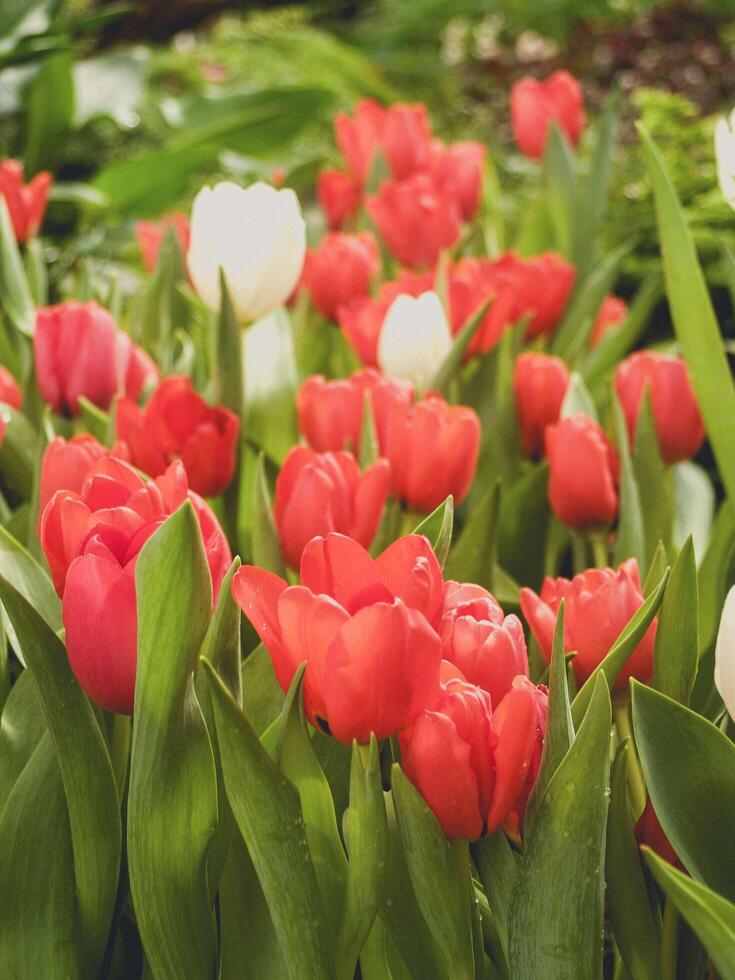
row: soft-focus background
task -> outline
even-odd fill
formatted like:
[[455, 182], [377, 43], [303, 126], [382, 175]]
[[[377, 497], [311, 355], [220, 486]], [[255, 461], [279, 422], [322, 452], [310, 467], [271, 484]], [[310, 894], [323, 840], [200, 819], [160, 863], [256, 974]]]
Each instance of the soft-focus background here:
[[[508, 0], [494, 4], [483, 0], [328, 0], [290, 5], [234, 3], [227, 0], [132, 0], [131, 4], [96, 0], [6, 0], [0, 6], [0, 144], [4, 154], [23, 158], [28, 174], [42, 168], [53, 169], [56, 180], [45, 230], [64, 249], [53, 275], [94, 275], [134, 253], [131, 220], [189, 206], [192, 194], [205, 180], [271, 178], [275, 167], [300, 194], [315, 236], [321, 229], [313, 199], [313, 184], [318, 165], [335, 154], [330, 118], [362, 96], [427, 101], [436, 132], [443, 137], [486, 141], [499, 171], [501, 206], [508, 228], [519, 222], [532, 165], [515, 153], [509, 130], [507, 101], [511, 83], [522, 74], [544, 75], [563, 66], [582, 80], [591, 116], [611, 89], [621, 92], [625, 120], [606, 235], [610, 247], [626, 240], [634, 245], [624, 266], [624, 293], [647, 273], [657, 253], [651, 197], [631, 122], [641, 117], [663, 151], [694, 228], [711, 283], [719, 286], [722, 245], [735, 238], [732, 216], [717, 190], [712, 142], [713, 123], [735, 93], [735, 0], [705, 0], [659, 4], [642, 0]], [[734, 324], [725, 289], [715, 289], [715, 300], [729, 333]]]

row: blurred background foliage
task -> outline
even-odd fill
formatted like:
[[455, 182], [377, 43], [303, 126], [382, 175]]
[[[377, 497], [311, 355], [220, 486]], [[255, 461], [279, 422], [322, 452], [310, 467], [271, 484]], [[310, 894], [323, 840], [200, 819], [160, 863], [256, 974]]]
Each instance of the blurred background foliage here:
[[132, 0], [128, 3], [87, 0], [4, 0], [0, 5], [0, 152], [23, 159], [28, 173], [51, 168], [56, 178], [45, 234], [60, 252], [54, 273], [61, 277], [80, 262], [116, 262], [134, 255], [131, 221], [188, 205], [193, 191], [206, 180], [267, 178], [279, 167], [314, 216], [313, 183], [319, 165], [337, 159], [331, 132], [332, 115], [361, 98], [426, 100], [439, 136], [479, 139], [490, 145], [503, 192], [498, 203], [509, 226], [519, 225], [534, 187], [535, 168], [513, 151], [508, 114], [508, 95], [513, 80], [526, 73], [542, 76], [561, 66], [582, 78], [590, 116], [613, 89], [622, 92], [623, 120], [615, 167], [616, 180], [606, 233], [610, 248], [624, 241], [635, 244], [623, 270], [632, 288], [658, 259], [652, 200], [632, 122], [641, 118], [661, 147], [693, 225], [711, 281], [717, 286], [722, 243], [735, 237], [732, 215], [717, 191], [712, 143], [713, 120], [735, 100], [735, 0], [706, 0], [659, 4], [644, 0], [331, 0], [292, 5], [233, 3], [223, 0]]

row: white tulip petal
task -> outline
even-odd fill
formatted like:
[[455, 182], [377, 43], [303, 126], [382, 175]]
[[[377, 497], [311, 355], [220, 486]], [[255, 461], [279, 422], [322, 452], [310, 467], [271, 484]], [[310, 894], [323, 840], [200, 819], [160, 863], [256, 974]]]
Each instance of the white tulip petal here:
[[735, 109], [728, 118], [722, 118], [718, 121], [715, 131], [715, 152], [719, 187], [724, 198], [731, 207], [735, 210]]
[[714, 677], [716, 686], [731, 717], [735, 720], [735, 585], [728, 592], [725, 602], [720, 622], [716, 644]]
[[452, 345], [451, 330], [439, 296], [431, 290], [415, 298], [406, 294], [399, 295], [389, 307], [381, 328], [377, 354], [379, 366], [383, 372], [394, 377], [412, 381], [420, 389], [429, 385]]

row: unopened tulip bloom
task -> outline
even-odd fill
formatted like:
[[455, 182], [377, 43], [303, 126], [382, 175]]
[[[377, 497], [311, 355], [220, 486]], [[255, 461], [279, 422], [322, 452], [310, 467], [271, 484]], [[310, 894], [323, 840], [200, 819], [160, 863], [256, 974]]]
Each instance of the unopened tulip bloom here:
[[715, 131], [715, 152], [719, 187], [723, 197], [730, 206], [735, 210], [735, 110], [733, 110], [728, 118], [722, 118], [718, 120]]
[[540, 353], [528, 352], [517, 357], [513, 379], [513, 385], [516, 409], [524, 452], [530, 456], [541, 456], [544, 450], [544, 434], [547, 426], [558, 421], [561, 408], [570, 381], [570, 373], [564, 361], [557, 357]]
[[534, 159], [542, 159], [552, 124], [556, 124], [574, 146], [578, 143], [584, 127], [585, 117], [582, 91], [579, 82], [564, 70], [555, 72], [544, 81], [539, 81], [530, 77], [523, 78], [513, 86], [511, 94], [511, 117], [514, 136], [521, 152]]
[[398, 296], [389, 307], [381, 328], [378, 344], [378, 364], [387, 375], [412, 381], [420, 390], [428, 386], [452, 347], [452, 336], [450, 327], [439, 296], [434, 291], [428, 291], [415, 298], [405, 294]]
[[617, 455], [601, 427], [587, 416], [575, 415], [561, 420], [545, 429], [545, 447], [549, 465], [549, 498], [552, 510], [559, 520], [578, 531], [608, 526], [616, 517], [618, 505], [619, 465]]
[[426, 106], [422, 103], [409, 104], [405, 103], [396, 103], [385, 111], [381, 142], [381, 148], [394, 178], [400, 180], [428, 167], [431, 159], [431, 131]]
[[466, 680], [489, 693], [495, 707], [511, 689], [515, 676], [528, 674], [527, 650], [521, 621], [513, 614], [506, 616], [493, 596], [479, 585], [449, 581], [445, 583], [441, 631], [444, 659], [456, 666]]
[[594, 322], [590, 336], [589, 343], [591, 348], [597, 347], [609, 331], [613, 330], [621, 324], [628, 317], [628, 306], [625, 301], [613, 295], [608, 295], [603, 301]]
[[437, 186], [457, 200], [464, 220], [469, 221], [473, 219], [478, 210], [482, 195], [483, 174], [488, 150], [483, 144], [471, 141], [453, 143], [447, 146], [436, 140], [432, 144], [432, 154], [430, 171]]
[[357, 103], [352, 117], [344, 113], [338, 113], [334, 120], [335, 139], [349, 171], [362, 187], [367, 180], [376, 154], [380, 149], [385, 124], [386, 110], [372, 99], [363, 99]]
[[325, 170], [320, 173], [317, 182], [317, 197], [326, 218], [328, 227], [333, 230], [339, 230], [359, 212], [362, 196], [360, 184], [351, 174], [337, 170]]
[[172, 376], [164, 379], [152, 395], [145, 408], [141, 409], [133, 399], [118, 398], [115, 415], [117, 436], [127, 444], [132, 464], [152, 477], [161, 475], [172, 461], [180, 458], [186, 471], [190, 489], [203, 496], [217, 496], [228, 486], [234, 474], [239, 418], [225, 407], [210, 407], [194, 389], [189, 378], [182, 376]]
[[161, 248], [169, 230], [173, 230], [180, 246], [182, 255], [186, 256], [189, 248], [190, 236], [189, 218], [184, 214], [177, 211], [157, 221], [141, 220], [135, 225], [135, 232], [140, 250], [144, 270], [149, 274], [153, 272], [157, 264]]
[[735, 719], [735, 587], [731, 587], [727, 595], [721, 617], [716, 644], [715, 659], [715, 684], [731, 717]]
[[392, 495], [412, 509], [430, 513], [451, 493], [456, 504], [461, 502], [468, 492], [475, 474], [479, 451], [481, 428], [479, 418], [473, 409], [459, 405], [449, 405], [440, 395], [432, 394], [412, 405], [407, 405], [405, 400], [387, 394], [375, 408], [375, 418], [381, 454], [390, 460]]
[[66, 490], [81, 493], [87, 477], [95, 463], [104, 458], [113, 456], [126, 462], [129, 458], [127, 447], [121, 443], [117, 443], [112, 449], [103, 445], [87, 432], [73, 436], [69, 441], [60, 436], [55, 437], [47, 446], [42, 457], [39, 482], [39, 526], [46, 506], [56, 492], [60, 490]]
[[576, 267], [555, 252], [547, 252], [531, 258], [521, 258], [512, 253], [507, 253], [495, 262], [498, 275], [508, 277], [515, 291], [517, 300], [517, 318], [529, 317], [526, 339], [553, 335], [563, 316], [576, 279]]
[[395, 180], [382, 182], [376, 194], [367, 198], [366, 206], [368, 214], [380, 233], [388, 249], [399, 262], [411, 267], [430, 266], [436, 261], [441, 251], [455, 245], [461, 230], [461, 215], [457, 201], [453, 196], [437, 188], [428, 174], [418, 172], [400, 181]]
[[5, 366], [0, 364], [0, 402], [8, 405], [13, 408], [18, 409], [22, 408], [23, 396], [22, 391], [18, 383], [13, 375]]
[[356, 371], [346, 379], [326, 380], [323, 375], [312, 375], [304, 381], [297, 395], [297, 410], [300, 430], [312, 448], [320, 452], [349, 450], [357, 455], [360, 447], [366, 395], [374, 406], [379, 405], [385, 393], [403, 400], [408, 404], [413, 400], [413, 391], [410, 384], [386, 377], [373, 368]]
[[127, 464], [114, 458], [102, 458], [91, 468], [79, 493], [65, 490], [55, 493], [43, 513], [40, 538], [57, 591], [62, 598], [62, 612], [69, 662], [77, 680], [92, 700], [111, 711], [128, 714], [133, 711], [137, 657], [137, 611], [135, 569], [140, 549], [163, 522], [188, 498], [193, 505], [202, 533], [215, 599], [230, 562], [229, 547], [216, 519], [202, 499], [189, 491], [183, 466], [178, 461], [153, 482], [147, 483]]
[[122, 392], [133, 398], [139, 397], [144, 387], [158, 377], [157, 368], [145, 352], [131, 341], [127, 335], [117, 329], [111, 314], [94, 302], [79, 303], [68, 301], [51, 307], [42, 308], [37, 311], [34, 345], [36, 379], [41, 396], [58, 414], [75, 415], [79, 412], [78, 399], [83, 396], [102, 409], [107, 410], [114, 396]]
[[704, 426], [686, 364], [682, 358], [668, 356], [650, 351], [638, 351], [630, 356], [618, 366], [615, 376], [615, 387], [625, 418], [630, 439], [634, 441], [637, 422], [645, 392], [648, 391], [660, 450], [664, 462], [671, 464], [691, 458], [699, 451], [705, 436]]
[[[637, 561], [629, 558], [616, 569], [589, 569], [570, 580], [563, 578], [545, 578], [539, 595], [527, 588], [521, 589], [521, 608], [545, 659], [550, 662], [556, 618], [561, 601], [565, 599], [564, 643], [566, 652], [576, 651], [572, 664], [579, 683], [583, 683], [593, 672], [604, 658], [626, 625], [644, 602]], [[652, 674], [657, 621], [655, 619], [617, 677], [616, 688], [624, 689], [630, 676], [646, 683]]]
[[37, 173], [27, 185], [23, 181], [23, 165], [18, 161], [9, 159], [0, 161], [0, 197], [4, 198], [17, 241], [23, 243], [36, 234], [43, 220], [47, 204], [52, 178], [50, 173], [44, 171]]
[[368, 742], [372, 733], [384, 739], [411, 725], [423, 709], [434, 703], [439, 693], [441, 642], [434, 627], [441, 613], [442, 572], [427, 540], [417, 534], [398, 539], [374, 561], [356, 541], [336, 533], [312, 539], [301, 554], [300, 585], [293, 586], [262, 568], [244, 565], [234, 576], [232, 594], [270, 654], [280, 686], [287, 690], [299, 665], [305, 662], [304, 699], [310, 721], [343, 742]]
[[295, 446], [288, 452], [276, 482], [274, 513], [284, 559], [292, 567], [297, 568], [305, 545], [315, 536], [335, 532], [346, 534], [366, 547], [370, 545], [377, 531], [390, 486], [390, 464], [381, 458], [361, 475], [356, 458], [349, 452], [317, 453], [309, 447]]
[[326, 318], [334, 319], [339, 308], [353, 300], [368, 294], [372, 280], [378, 272], [380, 261], [379, 249], [374, 236], [369, 232], [354, 234], [333, 232], [326, 235], [316, 248], [307, 251], [302, 280], [311, 297], [313, 303]]
[[243, 322], [263, 317], [285, 303], [298, 283], [303, 267], [306, 246], [305, 227], [297, 197], [291, 189], [278, 190], [263, 182], [257, 182], [245, 189], [231, 182], [223, 182], [213, 188], [203, 187], [196, 196], [192, 207], [190, 244], [187, 260], [189, 273], [196, 290], [207, 305], [216, 311], [221, 305], [220, 269], [224, 275], [231, 301], [238, 319]]

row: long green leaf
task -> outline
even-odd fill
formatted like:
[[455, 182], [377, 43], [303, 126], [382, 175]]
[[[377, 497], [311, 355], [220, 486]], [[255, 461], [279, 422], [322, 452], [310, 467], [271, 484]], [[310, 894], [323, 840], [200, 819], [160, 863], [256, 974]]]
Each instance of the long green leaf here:
[[446, 562], [451, 544], [453, 527], [454, 511], [453, 498], [450, 494], [444, 502], [418, 524], [413, 533], [426, 536], [429, 540], [440, 564], [443, 568]]
[[439, 367], [429, 387], [433, 391], [445, 394], [450, 383], [455, 377], [461, 366], [466, 351], [469, 344], [482, 323], [493, 299], [488, 299], [471, 317], [454, 339], [451, 347], [444, 360]]
[[44, 168], [54, 169], [60, 157], [64, 140], [70, 128], [74, 107], [74, 87], [72, 75], [72, 56], [70, 51], [60, 51], [46, 58], [31, 83], [27, 97], [26, 125], [25, 168], [29, 176]]
[[273, 513], [266, 477], [265, 464], [265, 454], [261, 450], [258, 459], [253, 489], [252, 563], [285, 578], [286, 572]]
[[698, 580], [692, 539], [688, 538], [673, 567], [660, 612], [655, 644], [654, 672], [651, 683], [656, 689], [683, 704], [688, 704], [697, 671], [699, 656], [699, 633]]
[[35, 327], [35, 314], [30, 289], [20, 255], [5, 199], [0, 196], [0, 304], [15, 327], [22, 333], [32, 337]]
[[636, 558], [642, 574], [646, 574], [648, 567], [648, 561], [651, 557], [646, 555], [646, 543], [639, 487], [632, 461], [626, 425], [618, 399], [614, 397], [613, 402], [613, 411], [617, 441], [617, 447], [620, 464], [619, 517], [617, 535], [615, 545], [615, 560], [618, 564], [631, 557]]
[[456, 543], [450, 551], [446, 566], [446, 578], [477, 582], [492, 591], [494, 583], [497, 547], [498, 519], [500, 500], [500, 483], [496, 482], [472, 511]]

